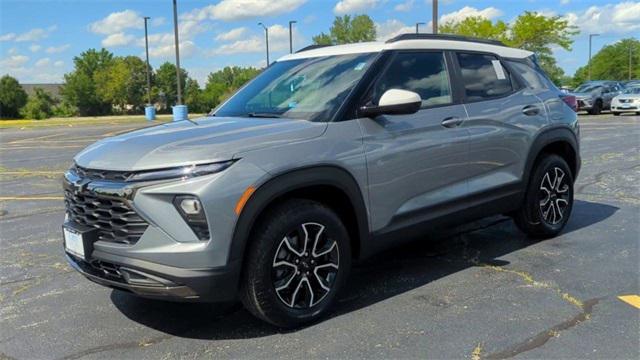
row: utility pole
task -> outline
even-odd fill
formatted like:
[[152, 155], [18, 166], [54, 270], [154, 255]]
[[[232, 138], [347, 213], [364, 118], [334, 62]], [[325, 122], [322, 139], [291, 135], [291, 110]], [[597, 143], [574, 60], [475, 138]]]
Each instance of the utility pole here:
[[417, 22], [415, 25], [415, 31], [417, 35], [419, 32], [419, 25], [423, 25], [426, 23], [422, 22]]
[[292, 25], [298, 22], [294, 20], [290, 21], [289, 22], [289, 40], [290, 50], [290, 54], [293, 53], [293, 50]]
[[591, 78], [591, 66], [592, 48], [592, 38], [596, 36], [599, 36], [599, 34], [589, 34], [589, 52], [588, 71], [588, 79], [590, 82]]
[[633, 44], [630, 40], [629, 45], [629, 52], [628, 71], [628, 80], [632, 80], [632, 46]]
[[147, 89], [148, 103], [150, 106], [151, 102], [151, 95], [150, 91], [151, 85], [150, 73], [149, 56], [148, 39], [147, 22], [150, 18], [145, 16], [144, 18], [145, 36], [145, 40], [146, 62], [146, 67]]
[[181, 77], [179, 53], [179, 42], [177, 12], [177, 7], [176, 0], [173, 0], [173, 5], [174, 27], [175, 50], [176, 58], [176, 65], [177, 87], [177, 105], [182, 105], [182, 96], [181, 81]]
[[267, 63], [266, 67], [268, 67], [270, 62], [269, 61], [269, 45], [268, 28], [261, 22], [257, 24], [260, 26], [262, 26], [265, 32], [266, 50], [266, 57]]
[[433, 34], [437, 34], [438, 32], [438, 0], [432, 0], [433, 7], [432, 10], [433, 14], [432, 15], [432, 22], [433, 28], [432, 30]]

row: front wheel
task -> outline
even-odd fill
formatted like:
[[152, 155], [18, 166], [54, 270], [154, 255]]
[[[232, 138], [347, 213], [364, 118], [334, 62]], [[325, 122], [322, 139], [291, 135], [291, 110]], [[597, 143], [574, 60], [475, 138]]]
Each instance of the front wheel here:
[[549, 154], [540, 159], [532, 172], [522, 207], [515, 213], [514, 220], [517, 226], [528, 235], [535, 238], [549, 238], [558, 235], [566, 224], [572, 211], [573, 201], [573, 175], [565, 160], [557, 155]]
[[318, 202], [301, 199], [292, 199], [268, 211], [252, 233], [252, 239], [246, 261], [241, 287], [241, 299], [246, 308], [257, 317], [277, 326], [287, 328], [295, 327], [316, 320], [327, 312], [347, 278], [351, 264], [350, 240], [347, 231], [337, 215], [329, 208]]

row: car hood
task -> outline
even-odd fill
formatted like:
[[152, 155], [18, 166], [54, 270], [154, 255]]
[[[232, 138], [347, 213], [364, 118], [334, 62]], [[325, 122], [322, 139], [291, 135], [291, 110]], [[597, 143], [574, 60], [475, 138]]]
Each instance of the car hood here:
[[596, 94], [592, 92], [583, 92], [575, 93], [577, 92], [573, 92], [569, 94], [572, 95], [576, 97], [577, 98], [587, 98], [591, 97]]
[[155, 169], [194, 164], [230, 160], [238, 153], [320, 136], [325, 131], [327, 124], [310, 122], [305, 120], [226, 117], [208, 117], [195, 120], [196, 124], [189, 121], [174, 122], [145, 128], [101, 140], [84, 149], [74, 159], [79, 166], [92, 169], [128, 171]]
[[620, 94], [615, 97], [615, 99], [640, 99], [640, 94]]

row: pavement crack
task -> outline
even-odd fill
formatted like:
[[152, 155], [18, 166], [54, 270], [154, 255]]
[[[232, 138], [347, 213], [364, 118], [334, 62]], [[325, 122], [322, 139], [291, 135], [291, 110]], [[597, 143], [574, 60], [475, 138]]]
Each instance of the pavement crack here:
[[166, 334], [152, 338], [147, 338], [136, 341], [127, 342], [121, 343], [117, 343], [106, 345], [94, 347], [59, 358], [59, 360], [70, 360], [77, 359], [93, 354], [114, 350], [133, 349], [137, 348], [150, 346], [161, 342], [169, 339], [174, 336]]
[[547, 343], [550, 339], [558, 336], [562, 332], [570, 329], [585, 321], [590, 320], [594, 307], [600, 300], [599, 298], [586, 300], [582, 306], [582, 311], [573, 317], [558, 324], [520, 343], [514, 345], [504, 350], [493, 353], [486, 356], [485, 359], [506, 359], [511, 358], [520, 354], [540, 347]]

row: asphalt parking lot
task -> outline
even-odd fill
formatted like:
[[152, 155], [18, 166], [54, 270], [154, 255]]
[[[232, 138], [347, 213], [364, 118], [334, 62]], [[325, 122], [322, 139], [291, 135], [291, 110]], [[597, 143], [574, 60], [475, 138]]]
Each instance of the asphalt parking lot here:
[[349, 285], [329, 319], [296, 331], [280, 331], [253, 318], [238, 305], [180, 304], [140, 299], [93, 284], [69, 268], [63, 258], [60, 226], [64, 216], [60, 184], [61, 173], [68, 167], [74, 154], [99, 138], [131, 129], [131, 125], [59, 127], [26, 130], [0, 128], [0, 359], [146, 358], [150, 359], [197, 358], [496, 358], [559, 358], [638, 359], [640, 355], [640, 309], [620, 300], [619, 296], [640, 294], [640, 116], [581, 116], [583, 169], [577, 181], [575, 208], [565, 232], [557, 238], [535, 243], [523, 236], [506, 217], [495, 217], [444, 232], [425, 234], [425, 240], [377, 256], [354, 268]]

